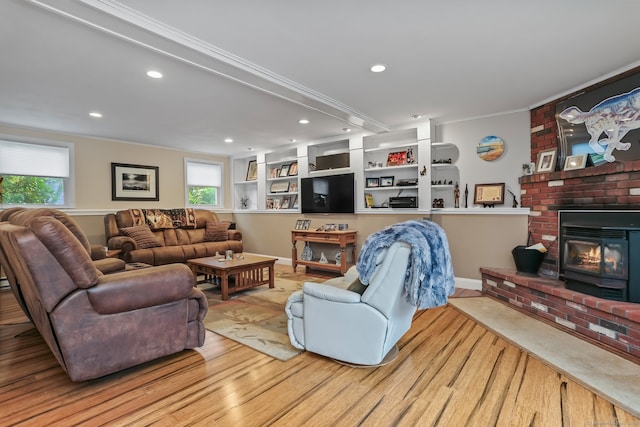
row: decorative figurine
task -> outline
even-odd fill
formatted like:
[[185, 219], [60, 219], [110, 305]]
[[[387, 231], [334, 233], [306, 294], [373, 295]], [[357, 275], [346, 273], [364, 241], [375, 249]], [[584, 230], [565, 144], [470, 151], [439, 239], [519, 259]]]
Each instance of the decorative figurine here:
[[319, 263], [326, 264], [328, 263], [328, 260], [325, 255], [324, 252], [321, 252], [321, 257], [320, 255]]
[[517, 200], [516, 196], [512, 191], [508, 189], [507, 191], [513, 196], [513, 201], [512, 206], [513, 208], [517, 208], [519, 204]]
[[460, 206], [459, 202], [460, 196], [460, 191], [458, 182], [456, 182], [454, 189], [454, 206], [455, 208], [459, 208]]
[[468, 195], [469, 193], [468, 188], [468, 184], [465, 184], [465, 191], [464, 195], [465, 197], [465, 208], [468, 208]]

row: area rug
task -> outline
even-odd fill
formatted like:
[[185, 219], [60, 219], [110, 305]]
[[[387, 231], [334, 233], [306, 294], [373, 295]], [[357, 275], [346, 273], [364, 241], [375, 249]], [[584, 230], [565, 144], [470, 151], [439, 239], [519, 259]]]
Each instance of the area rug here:
[[220, 301], [220, 288], [210, 284], [200, 284], [199, 288], [207, 295], [209, 310], [204, 320], [206, 329], [261, 352], [279, 360], [286, 361], [302, 352], [291, 345], [287, 331], [287, 317], [284, 309], [287, 299], [291, 293], [302, 288], [302, 282], [278, 277], [275, 281], [275, 287], [271, 289], [265, 286], [243, 291], [230, 295], [228, 301]]

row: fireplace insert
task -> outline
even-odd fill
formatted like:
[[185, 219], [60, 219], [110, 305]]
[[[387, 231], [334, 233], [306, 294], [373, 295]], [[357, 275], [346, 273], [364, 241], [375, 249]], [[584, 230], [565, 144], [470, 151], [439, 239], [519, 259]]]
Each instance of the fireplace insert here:
[[607, 299], [621, 301], [640, 302], [640, 266], [633, 266], [632, 260], [637, 260], [640, 255], [640, 214], [628, 212], [579, 211], [581, 212], [568, 212], [560, 216], [560, 274], [564, 279], [568, 289]]

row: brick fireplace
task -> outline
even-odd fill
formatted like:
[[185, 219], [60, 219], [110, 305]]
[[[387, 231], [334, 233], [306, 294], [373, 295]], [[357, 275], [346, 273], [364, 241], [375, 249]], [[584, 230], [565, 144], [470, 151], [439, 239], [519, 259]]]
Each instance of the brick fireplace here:
[[[599, 298], [566, 288], [564, 281], [559, 280], [560, 260], [559, 211], [601, 210], [606, 211], [640, 211], [640, 160], [617, 162], [576, 170], [541, 173], [521, 177], [521, 205], [530, 209], [529, 225], [530, 243], [544, 243], [548, 250], [540, 270], [540, 278], [526, 277], [510, 270], [481, 268], [483, 292], [511, 305], [515, 308], [549, 323], [574, 335], [586, 339], [640, 363], [640, 304]], [[539, 152], [559, 148], [558, 129], [555, 116], [557, 104], [573, 95], [546, 104], [531, 111], [531, 161], [535, 163]], [[630, 262], [639, 262], [637, 257]], [[631, 70], [637, 74], [640, 69]]]

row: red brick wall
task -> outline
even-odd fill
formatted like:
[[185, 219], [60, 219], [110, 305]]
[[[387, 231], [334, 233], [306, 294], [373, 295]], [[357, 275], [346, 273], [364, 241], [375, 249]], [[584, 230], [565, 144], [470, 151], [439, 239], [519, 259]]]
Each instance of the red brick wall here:
[[[529, 225], [530, 243], [543, 243], [549, 250], [541, 268], [541, 273], [555, 277], [558, 273], [558, 210], [569, 209], [606, 209], [617, 210], [640, 209], [640, 161], [618, 162], [572, 171], [559, 171], [520, 177], [521, 191], [521, 206], [531, 208]], [[531, 110], [531, 161], [535, 163], [540, 152], [559, 148], [555, 115], [557, 103], [573, 95], [572, 94]], [[640, 71], [640, 67], [585, 89], [589, 90], [598, 87]]]

